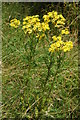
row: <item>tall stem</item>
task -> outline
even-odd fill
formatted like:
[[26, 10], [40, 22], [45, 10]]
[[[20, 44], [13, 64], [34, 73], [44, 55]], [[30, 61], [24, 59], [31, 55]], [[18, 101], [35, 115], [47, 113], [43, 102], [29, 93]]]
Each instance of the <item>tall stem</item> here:
[[50, 63], [48, 67], [48, 70], [45, 82], [44, 87], [45, 87], [49, 78], [50, 74], [50, 72], [52, 64], [52, 55], [50, 58]]

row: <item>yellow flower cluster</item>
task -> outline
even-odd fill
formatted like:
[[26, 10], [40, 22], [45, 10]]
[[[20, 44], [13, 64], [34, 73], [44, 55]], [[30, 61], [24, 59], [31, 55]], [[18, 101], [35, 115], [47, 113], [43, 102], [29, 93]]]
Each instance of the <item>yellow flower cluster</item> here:
[[73, 44], [72, 41], [69, 41], [65, 42], [63, 47], [62, 48], [63, 51], [65, 52], [69, 51], [73, 48]]
[[[45, 31], [49, 31], [50, 29], [50, 23], [52, 23], [53, 28], [57, 27], [58, 28], [63, 27], [65, 24], [65, 19], [62, 15], [57, 13], [56, 11], [51, 11], [53, 12], [48, 12], [47, 14], [43, 16], [43, 22], [40, 22], [39, 15], [29, 16], [25, 16], [27, 17], [23, 19], [23, 24], [22, 28], [25, 33], [30, 34], [34, 33], [37, 39], [38, 38], [40, 40], [46, 37]], [[64, 30], [63, 28], [60, 32], [59, 30], [60, 34], [59, 36], [54, 35], [52, 38], [53, 39], [53, 43], [51, 45], [49, 49], [50, 50], [48, 51], [53, 53], [55, 51], [63, 50], [64, 52], [69, 51], [73, 48], [73, 44], [70, 40], [69, 42], [64, 42], [61, 40], [63, 35], [68, 35], [69, 33], [68, 29], [66, 27]], [[20, 25], [20, 21], [16, 19], [14, 19], [10, 21], [10, 25], [16, 28]]]
[[20, 21], [15, 18], [16, 19], [12, 19], [10, 22], [10, 26], [15, 27], [13, 28], [17, 28], [20, 24]]
[[38, 25], [39, 26], [40, 26], [40, 22], [39, 15], [35, 15], [33, 16], [25, 16], [27, 17], [23, 19], [23, 25], [22, 29], [24, 30], [25, 34], [28, 33], [30, 34], [34, 31], [36, 31]]
[[[51, 11], [53, 12], [48, 12], [47, 15], [45, 15], [43, 16], [44, 22], [40, 22], [39, 15], [29, 16], [25, 16], [27, 17], [23, 19], [23, 25], [22, 29], [23, 29], [26, 35], [26, 33], [30, 34], [34, 32], [34, 33], [38, 32], [36, 33], [40, 32], [44, 32], [43, 33], [47, 30], [50, 30], [49, 22], [55, 23], [54, 24], [55, 26], [53, 27], [59, 27], [65, 25], [65, 18], [60, 14], [59, 16], [58, 13], [55, 11]], [[11, 21], [10, 25], [16, 28], [20, 25], [20, 21], [16, 19], [15, 19], [11, 20]]]
[[53, 36], [52, 39], [53, 39], [53, 43], [50, 45], [49, 52], [54, 53], [52, 52], [57, 51], [61, 50], [61, 46], [65, 43], [61, 40], [61, 36], [55, 37], [57, 36]]
[[24, 30], [25, 34], [27, 33], [31, 34], [33, 32], [39, 32], [43, 31], [43, 32], [50, 29], [49, 26], [49, 24], [47, 23], [41, 22], [43, 23], [40, 22], [39, 15], [36, 15], [32, 16], [27, 16], [27, 17], [23, 19], [23, 25], [22, 29]]
[[[45, 15], [43, 16], [44, 22], [41, 23], [39, 17], [39, 15], [29, 16], [25, 16], [27, 17], [23, 19], [23, 25], [22, 29], [23, 29], [25, 33], [29, 33], [30, 35], [33, 31], [36, 32], [36, 31], [39, 32], [37, 31], [41, 32], [41, 31], [45, 32], [46, 30], [50, 30], [49, 23], [50, 22], [52, 22], [55, 26], [53, 27], [60, 27], [64, 25], [65, 25], [65, 18], [60, 14], [59, 16], [58, 13], [55, 11], [51, 11], [53, 12], [48, 12], [47, 15]], [[9, 22], [11, 22], [10, 25], [16, 28], [20, 25], [20, 21], [16, 19], [14, 19]]]
[[61, 36], [55, 37], [57, 36], [53, 36], [52, 39], [53, 39], [53, 43], [50, 45], [49, 52], [53, 53], [53, 52], [57, 51], [62, 50], [65, 52], [70, 51], [73, 47], [73, 43], [70, 41], [64, 42], [61, 40]]
[[65, 29], [61, 31], [61, 34], [64, 35], [65, 33], [65, 35], [69, 34], [69, 33], [68, 29]]
[[47, 23], [42, 22], [41, 25], [42, 31], [50, 30], [49, 24]]
[[59, 16], [58, 13], [55, 11], [51, 11], [53, 12], [48, 12], [47, 15], [45, 15], [43, 16], [44, 22], [48, 23], [51, 22], [56, 26], [54, 27], [58, 27], [58, 28], [63, 26], [64, 24], [65, 26], [65, 18], [60, 14]]

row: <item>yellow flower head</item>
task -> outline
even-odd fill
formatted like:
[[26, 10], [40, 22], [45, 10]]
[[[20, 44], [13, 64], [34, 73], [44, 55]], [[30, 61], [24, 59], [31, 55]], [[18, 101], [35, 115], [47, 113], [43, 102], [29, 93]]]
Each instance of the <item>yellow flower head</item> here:
[[59, 41], [61, 41], [61, 36], [56, 37], [58, 36], [53, 36], [52, 38], [54, 42], [58, 40]]
[[69, 51], [73, 48], [73, 44], [72, 41], [63, 42], [61, 39], [61, 35], [57, 36], [59, 37], [54, 36], [52, 37], [55, 42], [50, 45], [49, 52], [54, 53], [52, 52], [61, 51], [63, 50], [65, 52]]
[[52, 37], [53, 41], [57, 41], [57, 37], [55, 36]]
[[49, 24], [47, 23], [42, 22], [41, 25], [41, 26], [43, 30], [43, 31], [50, 30]]
[[57, 23], [57, 25], [62, 24], [60, 25], [65, 25], [65, 23], [60, 20], [58, 20]]
[[44, 32], [39, 38], [39, 40], [40, 40], [45, 37], [45, 36]]
[[53, 17], [53, 13], [51, 12], [49, 12], [47, 13], [49, 17]]
[[69, 34], [69, 33], [68, 29], [65, 29], [61, 31], [62, 36], [64, 33], [65, 35]]
[[62, 20], [60, 21], [65, 21], [66, 20], [60, 13], [59, 18]]
[[57, 16], [58, 15], [57, 12], [54, 12], [54, 16]]
[[12, 19], [10, 22], [10, 26], [15, 27], [13, 28], [17, 28], [20, 24], [20, 21], [15, 18], [16, 19]]
[[73, 47], [73, 45], [72, 41], [67, 41], [69, 42], [65, 42], [64, 47], [63, 45], [62, 49], [64, 52], [70, 51]]
[[60, 40], [61, 40], [61, 36], [58, 36], [57, 39]]

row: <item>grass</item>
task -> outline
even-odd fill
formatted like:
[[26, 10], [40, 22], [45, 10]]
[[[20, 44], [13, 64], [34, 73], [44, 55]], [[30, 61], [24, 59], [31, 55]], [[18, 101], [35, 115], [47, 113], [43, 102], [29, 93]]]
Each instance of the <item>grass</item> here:
[[[43, 56], [45, 55], [43, 48], [41, 44], [36, 45], [36, 50], [34, 58], [34, 63], [30, 63], [31, 70], [29, 70], [28, 59], [29, 50], [28, 46], [25, 45], [28, 40], [27, 36], [24, 35], [23, 31], [20, 30], [22, 29], [15, 30], [9, 26], [9, 21], [10, 11], [12, 7], [6, 7], [3, 3], [3, 12], [2, 16], [3, 24], [3, 29], [2, 48], [3, 74], [2, 78], [3, 80], [2, 84], [3, 88], [2, 87], [3, 93], [3, 118], [11, 118], [20, 119], [25, 117], [29, 119], [39, 119], [41, 120], [55, 118], [75, 118], [79, 116], [79, 111], [78, 113], [79, 106], [78, 95], [77, 90], [78, 92], [78, 79], [79, 81], [78, 74], [78, 46], [76, 42], [75, 35], [74, 33], [72, 37], [71, 38], [74, 43], [74, 47], [71, 51], [66, 54], [64, 61], [57, 75], [55, 77], [54, 74], [56, 68], [56, 64], [55, 62], [55, 66], [52, 67], [50, 76], [45, 87], [45, 89], [44, 86], [45, 79], [47, 75], [47, 68], [44, 59], [44, 57], [48, 60], [50, 56]], [[13, 15], [17, 17], [20, 11], [15, 10], [16, 6], [15, 7], [13, 11], [12, 14]], [[27, 47], [27, 51], [26, 52], [24, 46]], [[44, 89], [44, 93], [43, 91], [43, 87]]]

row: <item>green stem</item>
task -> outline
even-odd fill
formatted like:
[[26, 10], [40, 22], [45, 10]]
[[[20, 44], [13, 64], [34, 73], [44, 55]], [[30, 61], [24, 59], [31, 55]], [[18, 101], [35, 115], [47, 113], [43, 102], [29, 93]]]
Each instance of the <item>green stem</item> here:
[[[64, 55], [62, 58], [64, 59], [61, 59], [61, 53], [59, 53], [58, 64], [57, 65], [57, 69], [54, 75], [54, 80], [55, 81], [57, 73], [59, 72], [59, 69], [61, 65], [61, 60], [64, 60], [65, 54]], [[49, 92], [48, 96], [50, 94], [53, 88], [53, 86], [54, 82], [53, 83], [52, 81], [51, 87], [49, 91]]]
[[48, 70], [45, 82], [44, 87], [46, 86], [48, 80], [50, 75], [50, 71], [52, 66], [52, 56], [50, 59], [50, 63], [48, 67]]

